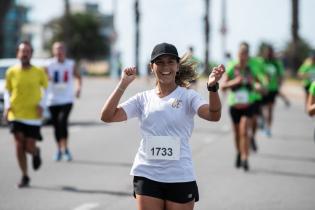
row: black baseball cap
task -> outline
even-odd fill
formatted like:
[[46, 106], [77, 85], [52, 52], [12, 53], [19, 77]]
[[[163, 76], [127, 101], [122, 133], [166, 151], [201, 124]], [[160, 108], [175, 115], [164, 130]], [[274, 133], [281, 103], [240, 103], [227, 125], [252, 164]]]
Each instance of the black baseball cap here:
[[151, 63], [152, 63], [159, 57], [163, 55], [169, 55], [174, 56], [179, 62], [180, 58], [178, 55], [178, 52], [175, 46], [171, 44], [167, 43], [160, 43], [155, 46], [151, 54]]

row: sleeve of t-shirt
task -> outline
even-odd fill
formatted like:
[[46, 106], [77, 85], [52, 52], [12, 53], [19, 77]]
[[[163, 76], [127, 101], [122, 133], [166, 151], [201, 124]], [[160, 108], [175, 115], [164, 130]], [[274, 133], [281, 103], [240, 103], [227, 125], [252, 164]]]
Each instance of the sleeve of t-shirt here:
[[279, 60], [278, 59], [277, 63], [279, 74], [279, 76], [283, 76], [284, 74], [284, 68], [283, 63]]
[[119, 105], [125, 112], [127, 116], [127, 119], [132, 119], [130, 118], [138, 117], [139, 119], [141, 109], [140, 108], [140, 102], [139, 104], [140, 99], [140, 95], [138, 94], [135, 95]]
[[234, 72], [234, 68], [236, 64], [236, 62], [234, 61], [230, 61], [227, 65], [226, 72], [229, 79], [232, 79]]
[[312, 82], [310, 88], [309, 89], [309, 93], [313, 96], [315, 96], [315, 82]]
[[6, 71], [5, 78], [5, 89], [10, 93], [12, 91], [11, 76], [12, 74], [10, 68]]
[[308, 66], [306, 64], [302, 64], [298, 70], [298, 73], [303, 73], [307, 72]]
[[199, 108], [203, 105], [208, 103], [199, 93], [195, 91], [190, 89], [189, 91], [188, 89], [189, 93], [189, 99], [191, 103], [190, 102], [191, 106], [191, 112], [192, 110], [194, 115], [195, 114], [197, 113]]

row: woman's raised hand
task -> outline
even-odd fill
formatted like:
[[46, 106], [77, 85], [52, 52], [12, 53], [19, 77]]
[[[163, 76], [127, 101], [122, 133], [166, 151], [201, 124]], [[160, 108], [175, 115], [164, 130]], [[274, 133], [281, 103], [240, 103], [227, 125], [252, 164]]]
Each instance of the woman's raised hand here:
[[223, 74], [225, 73], [225, 68], [223, 64], [221, 64], [218, 66], [213, 68], [209, 76], [208, 81], [208, 85], [211, 86], [213, 85], [221, 79]]
[[121, 78], [122, 78], [122, 81], [128, 85], [136, 78], [136, 67], [128, 67], [123, 70]]

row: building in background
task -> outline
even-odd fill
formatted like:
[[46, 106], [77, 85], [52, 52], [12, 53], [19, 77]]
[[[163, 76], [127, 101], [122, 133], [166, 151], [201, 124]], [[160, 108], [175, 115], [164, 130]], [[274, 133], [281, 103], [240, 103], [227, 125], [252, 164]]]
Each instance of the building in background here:
[[28, 16], [29, 8], [26, 6], [16, 2], [15, 0], [5, 17], [5, 19], [3, 27], [3, 38], [4, 36], [3, 49], [4, 49], [2, 57], [5, 58], [9, 58], [16, 57], [16, 46], [21, 40], [26, 39], [23, 34], [22, 29], [23, 25], [24, 25], [29, 22], [28, 20]]

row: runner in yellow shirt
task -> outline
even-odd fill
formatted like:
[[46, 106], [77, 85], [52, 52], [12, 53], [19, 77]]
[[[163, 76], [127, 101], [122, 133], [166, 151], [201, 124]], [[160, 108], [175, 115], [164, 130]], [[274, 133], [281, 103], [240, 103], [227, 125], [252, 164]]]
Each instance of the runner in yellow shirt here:
[[48, 80], [44, 70], [31, 65], [30, 61], [33, 50], [31, 44], [25, 41], [19, 44], [17, 50], [17, 57], [20, 61], [20, 64], [10, 67], [6, 73], [5, 90], [6, 88], [5, 97], [5, 117], [9, 122], [10, 130], [14, 137], [16, 148], [16, 154], [18, 161], [19, 167], [22, 173], [22, 178], [16, 187], [27, 187], [30, 181], [27, 170], [27, 159], [26, 154], [28, 153], [32, 155], [33, 159], [32, 158], [33, 169], [38, 170], [41, 164], [40, 151], [39, 147], [36, 146], [36, 140], [42, 140], [42, 137], [40, 133], [41, 119], [44, 103], [42, 95], [43, 95], [43, 89], [47, 88]]

